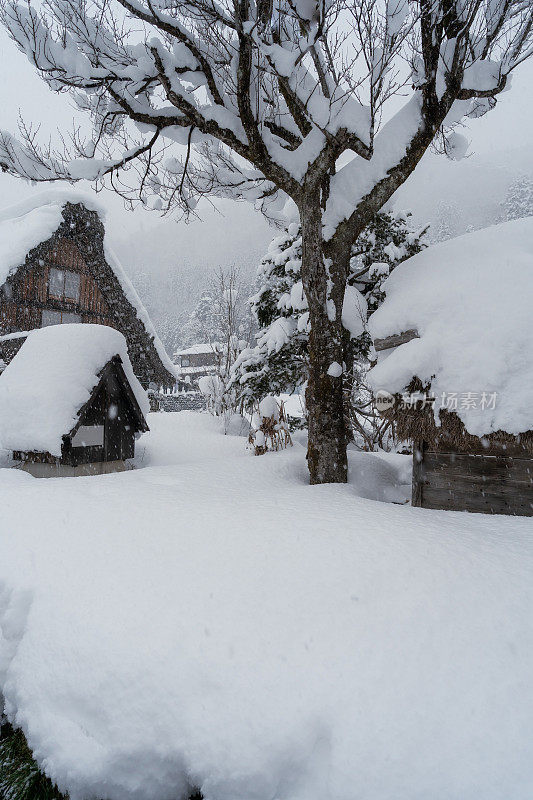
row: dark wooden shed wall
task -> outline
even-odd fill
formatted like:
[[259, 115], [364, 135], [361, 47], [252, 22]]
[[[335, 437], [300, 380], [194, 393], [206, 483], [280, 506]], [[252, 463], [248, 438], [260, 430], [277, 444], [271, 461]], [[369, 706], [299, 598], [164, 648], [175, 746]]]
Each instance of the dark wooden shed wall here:
[[432, 509], [457, 510], [483, 513], [533, 516], [533, 458], [525, 452], [518, 457], [506, 454], [490, 455], [430, 450], [423, 442], [413, 448], [413, 484], [412, 505]]

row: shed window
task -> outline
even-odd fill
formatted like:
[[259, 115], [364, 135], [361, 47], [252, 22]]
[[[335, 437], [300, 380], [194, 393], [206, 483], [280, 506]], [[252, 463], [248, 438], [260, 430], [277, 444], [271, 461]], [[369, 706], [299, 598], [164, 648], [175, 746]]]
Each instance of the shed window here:
[[181, 366], [183, 367], [187, 367], [190, 365], [190, 361], [189, 357], [182, 357], [181, 360]]
[[73, 447], [83, 447], [96, 446], [101, 447], [104, 443], [104, 425], [96, 425], [94, 426], [80, 426], [72, 438], [71, 442]]
[[59, 311], [52, 309], [44, 309], [42, 312], [41, 327], [45, 327], [50, 325], [54, 325], [64, 323], [81, 323], [82, 319], [80, 314]]
[[80, 274], [69, 270], [63, 270], [56, 268], [50, 268], [48, 285], [49, 289], [49, 296], [59, 299], [69, 300], [76, 302], [79, 300], [80, 290]]

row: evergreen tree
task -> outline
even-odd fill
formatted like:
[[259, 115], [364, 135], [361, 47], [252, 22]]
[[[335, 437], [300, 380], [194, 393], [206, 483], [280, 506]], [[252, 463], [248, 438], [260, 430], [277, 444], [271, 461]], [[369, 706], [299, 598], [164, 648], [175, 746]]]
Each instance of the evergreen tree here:
[[49, 778], [40, 770], [29, 748], [23, 733], [20, 729], [14, 729], [4, 720], [0, 719], [0, 800], [66, 800], [66, 796], [62, 794]]
[[529, 216], [533, 216], [533, 178], [523, 175], [513, 181], [508, 189], [506, 197], [503, 203], [503, 218], [508, 221]]
[[464, 232], [463, 219], [463, 215], [461, 210], [457, 204], [453, 202], [445, 202], [441, 200], [438, 204], [435, 223], [432, 227], [430, 235], [431, 244], [436, 244], [458, 236]]
[[294, 391], [305, 379], [307, 360], [307, 343], [309, 328], [307, 307], [303, 293], [301, 277], [302, 240], [300, 226], [293, 223], [280, 235], [274, 238], [260, 264], [258, 274], [259, 291], [250, 299], [252, 313], [260, 330], [256, 335], [257, 346], [243, 350], [232, 367], [230, 383], [248, 406], [268, 395]]
[[213, 343], [219, 341], [222, 336], [221, 323], [220, 316], [215, 299], [210, 293], [204, 292], [197, 303], [181, 330], [181, 344], [180, 349], [188, 347], [194, 344], [207, 343]]
[[[258, 269], [259, 291], [251, 300], [252, 311], [259, 328], [256, 347], [245, 349], [239, 356], [232, 368], [230, 384], [248, 406], [268, 395], [294, 391], [306, 382], [308, 355], [309, 316], [301, 278], [302, 236], [299, 225], [293, 223], [284, 232], [273, 240]], [[379, 212], [352, 247], [350, 270], [343, 311], [343, 324], [345, 328], [345, 361], [348, 373], [353, 375], [356, 363], [358, 376], [367, 359], [372, 343], [366, 328], [366, 320], [379, 306], [384, 298], [383, 283], [396, 265], [423, 249], [426, 230], [416, 231], [412, 226], [409, 213]]]

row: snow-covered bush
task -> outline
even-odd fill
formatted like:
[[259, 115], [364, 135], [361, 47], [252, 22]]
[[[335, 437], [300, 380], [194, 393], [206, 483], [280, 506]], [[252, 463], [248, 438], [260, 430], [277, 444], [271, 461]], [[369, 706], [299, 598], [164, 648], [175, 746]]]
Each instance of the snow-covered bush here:
[[218, 415], [223, 412], [225, 404], [225, 385], [222, 379], [216, 374], [204, 375], [198, 379], [198, 386], [200, 391], [206, 399], [206, 405], [208, 410], [212, 413]]
[[260, 455], [270, 451], [278, 451], [292, 445], [287, 419], [283, 404], [271, 395], [267, 395], [258, 403], [257, 408], [252, 417], [252, 423], [249, 438], [249, 443], [253, 447], [255, 455]]

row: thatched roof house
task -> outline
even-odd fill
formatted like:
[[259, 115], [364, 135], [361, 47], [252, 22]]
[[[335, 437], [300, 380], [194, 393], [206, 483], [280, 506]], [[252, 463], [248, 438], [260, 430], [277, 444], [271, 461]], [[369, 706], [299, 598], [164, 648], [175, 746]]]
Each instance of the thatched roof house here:
[[133, 372], [124, 336], [120, 332], [102, 325], [61, 324], [32, 331], [27, 336], [17, 355], [0, 375], [0, 448], [11, 451], [16, 465], [38, 477], [103, 473], [124, 469], [126, 460], [134, 457], [135, 435], [148, 430], [145, 417], [148, 411], [148, 397]]
[[53, 191], [41, 194], [15, 207], [0, 212], [0, 357], [7, 363], [17, 353], [28, 331], [55, 324], [78, 322], [107, 325], [121, 331], [127, 340], [129, 354], [135, 373], [146, 389], [151, 385], [172, 387], [176, 379], [174, 367], [155, 331], [144, 307], [132, 285], [108, 244], [103, 223], [104, 212], [92, 197], [72, 191]]
[[414, 443], [413, 504], [426, 507], [528, 515], [533, 515], [533, 241], [533, 218], [525, 218], [484, 229], [429, 248], [400, 265], [385, 283], [386, 300], [369, 322], [379, 361], [369, 374], [374, 391], [385, 390], [395, 395], [395, 404], [385, 413], [395, 421], [399, 437]]

